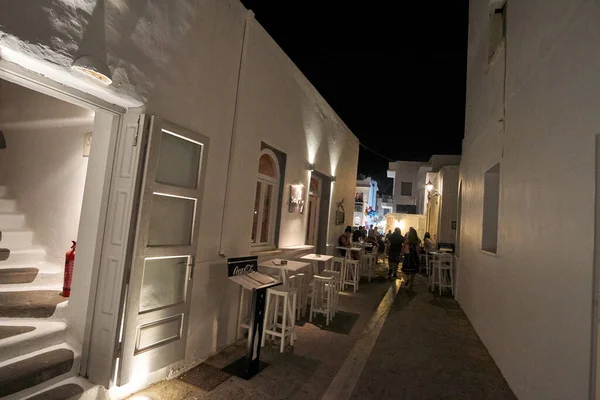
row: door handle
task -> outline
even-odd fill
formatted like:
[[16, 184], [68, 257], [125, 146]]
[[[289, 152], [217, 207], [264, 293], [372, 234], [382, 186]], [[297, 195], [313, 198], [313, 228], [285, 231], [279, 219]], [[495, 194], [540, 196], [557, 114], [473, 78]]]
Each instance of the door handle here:
[[193, 280], [195, 265], [195, 260], [193, 256], [190, 256], [190, 262], [188, 265], [190, 268], [189, 280]]

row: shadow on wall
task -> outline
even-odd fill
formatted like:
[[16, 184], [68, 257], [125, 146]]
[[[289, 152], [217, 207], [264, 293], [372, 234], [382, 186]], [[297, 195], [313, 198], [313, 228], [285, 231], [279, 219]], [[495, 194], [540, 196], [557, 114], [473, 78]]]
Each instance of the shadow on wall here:
[[198, 1], [186, 0], [157, 2], [146, 0], [93, 0], [74, 2], [50, 0], [28, 0], [20, 2], [18, 7], [12, 2], [0, 2], [3, 30], [8, 33], [7, 42], [14, 36], [20, 43], [18, 52], [29, 52], [31, 56], [49, 61], [68, 69], [78, 56], [91, 56], [109, 66], [113, 76], [112, 90], [136, 98], [144, 104], [153, 88], [153, 82], [176, 81], [186, 75], [179, 69], [191, 63], [172, 63], [175, 54], [180, 53], [190, 32], [194, 28], [198, 14]]
[[2, 131], [0, 131], [0, 149], [6, 149], [6, 140], [4, 135]]

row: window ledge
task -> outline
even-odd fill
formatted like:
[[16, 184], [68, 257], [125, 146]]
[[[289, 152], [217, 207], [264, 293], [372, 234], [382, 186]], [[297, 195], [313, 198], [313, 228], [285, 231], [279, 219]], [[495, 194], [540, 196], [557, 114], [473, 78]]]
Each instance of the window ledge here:
[[315, 246], [311, 245], [299, 245], [297, 246], [291, 246], [285, 247], [281, 247], [277, 250], [307, 250], [314, 249]]
[[268, 250], [264, 249], [254, 249], [256, 250], [251, 250], [250, 254], [253, 256], [259, 256], [273, 255], [281, 253], [281, 250], [279, 249], [272, 249]]
[[480, 250], [482, 253], [490, 256], [497, 257], [497, 253], [495, 253], [481, 249]]

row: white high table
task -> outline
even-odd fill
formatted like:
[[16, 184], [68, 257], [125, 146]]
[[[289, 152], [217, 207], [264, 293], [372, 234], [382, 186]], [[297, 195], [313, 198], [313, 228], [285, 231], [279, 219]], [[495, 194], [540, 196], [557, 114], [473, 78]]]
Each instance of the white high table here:
[[309, 260], [316, 263], [317, 267], [316, 269], [317, 273], [321, 273], [321, 270], [318, 263], [321, 262], [325, 263], [325, 268], [323, 269], [327, 269], [327, 266], [333, 258], [333, 256], [327, 255], [313, 254], [309, 254], [304, 256], [300, 257], [302, 259]]
[[351, 247], [337, 246], [336, 249], [340, 250], [344, 250], [346, 251], [346, 255], [345, 257], [346, 259], [350, 259], [351, 257], [351, 253], [352, 251], [359, 252], [363, 249], [360, 247]]
[[311, 266], [311, 264], [306, 262], [293, 261], [287, 260], [287, 265], [281, 265], [281, 259], [272, 259], [274, 260], [265, 261], [258, 264], [259, 267], [264, 268], [270, 268], [278, 270], [281, 278], [284, 285], [288, 286], [288, 273], [291, 272], [296, 273]]

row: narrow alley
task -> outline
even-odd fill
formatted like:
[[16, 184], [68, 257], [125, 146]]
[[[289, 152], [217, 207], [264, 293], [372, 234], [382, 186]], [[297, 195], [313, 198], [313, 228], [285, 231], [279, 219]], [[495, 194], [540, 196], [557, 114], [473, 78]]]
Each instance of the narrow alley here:
[[209, 386], [221, 381], [210, 392], [184, 382], [185, 377], [163, 381], [132, 396], [129, 400], [224, 399], [354, 399], [516, 399], [503, 377], [457, 303], [451, 297], [441, 297], [428, 291], [426, 277], [418, 276], [413, 293], [401, 286], [401, 280], [392, 282], [384, 277], [385, 270], [380, 264], [377, 278], [371, 283], [362, 284], [360, 293], [343, 295], [340, 306], [341, 313], [328, 328], [320, 318], [312, 324], [302, 320], [298, 325], [298, 341], [282, 355], [276, 346], [266, 346], [261, 357], [271, 365], [249, 381], [224, 374], [220, 369], [245, 353], [245, 340], [240, 341], [208, 360], [201, 367], [205, 369], [202, 380]]

